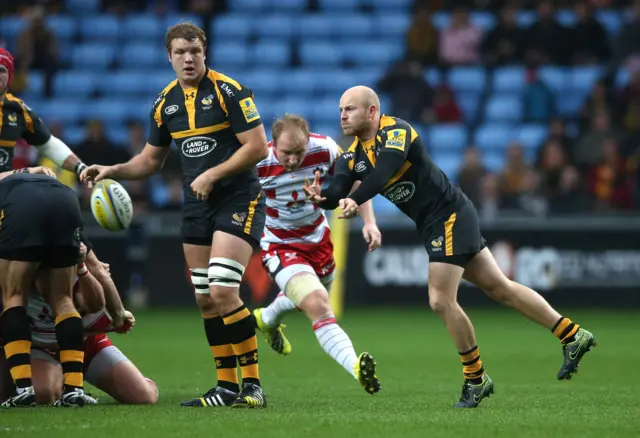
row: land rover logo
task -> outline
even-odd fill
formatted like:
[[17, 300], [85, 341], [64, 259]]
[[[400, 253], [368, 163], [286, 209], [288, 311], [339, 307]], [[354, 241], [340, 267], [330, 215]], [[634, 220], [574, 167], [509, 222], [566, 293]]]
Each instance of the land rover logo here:
[[10, 160], [10, 155], [6, 150], [2, 149], [0, 149], [0, 166], [4, 166], [8, 164]]
[[217, 144], [216, 140], [208, 137], [193, 137], [186, 140], [182, 143], [182, 152], [186, 157], [190, 157], [192, 158], [204, 156], [214, 150]]
[[403, 203], [408, 201], [413, 195], [415, 191], [415, 185], [410, 182], [402, 182], [393, 186], [384, 192], [384, 196], [388, 199], [395, 204]]

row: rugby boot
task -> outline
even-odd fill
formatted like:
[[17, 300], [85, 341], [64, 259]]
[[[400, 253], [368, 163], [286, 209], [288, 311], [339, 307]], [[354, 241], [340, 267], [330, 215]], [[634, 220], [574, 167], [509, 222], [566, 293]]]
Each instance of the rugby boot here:
[[19, 394], [17, 394], [4, 401], [0, 406], [0, 407], [4, 408], [19, 407], [31, 407], [36, 405], [36, 398], [33, 386], [26, 388]]
[[483, 399], [490, 397], [490, 395], [494, 393], [494, 385], [492, 379], [485, 373], [482, 378], [482, 382], [478, 384], [474, 384], [467, 380], [463, 385], [460, 400], [453, 406], [456, 408], [476, 408]]
[[252, 383], [244, 383], [241, 393], [237, 397], [232, 404], [232, 408], [266, 408], [267, 404], [266, 397], [261, 387]]
[[286, 327], [283, 323], [275, 327], [270, 327], [265, 324], [262, 318], [263, 307], [255, 310], [253, 312], [256, 322], [257, 327], [264, 335], [270, 347], [278, 353], [283, 355], [287, 355], [291, 353], [292, 347], [289, 341], [284, 334], [282, 330]]
[[65, 392], [58, 401], [57, 400], [54, 404], [55, 407], [70, 407], [74, 408], [79, 407], [83, 407], [86, 405], [94, 405], [98, 404], [97, 399], [93, 398], [90, 394], [85, 393], [83, 389], [76, 388], [74, 390]]
[[358, 360], [354, 365], [354, 371], [360, 384], [362, 385], [366, 392], [373, 395], [381, 390], [381, 386], [378, 378], [376, 374], [376, 362], [372, 355], [366, 352], [362, 352], [359, 357]]
[[592, 333], [584, 329], [580, 328], [574, 336], [574, 340], [563, 345], [564, 362], [557, 376], [558, 380], [570, 380], [573, 373], [577, 373], [580, 362], [583, 356], [594, 347], [598, 345]]
[[237, 393], [221, 387], [216, 386], [210, 390], [201, 397], [179, 403], [181, 406], [196, 407], [221, 407], [230, 406], [238, 396]]

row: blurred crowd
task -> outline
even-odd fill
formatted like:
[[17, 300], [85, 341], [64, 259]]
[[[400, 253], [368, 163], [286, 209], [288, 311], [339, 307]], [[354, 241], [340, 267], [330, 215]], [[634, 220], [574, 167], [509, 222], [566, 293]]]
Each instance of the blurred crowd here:
[[[476, 204], [482, 216], [488, 218], [510, 211], [534, 215], [557, 214], [590, 211], [622, 211], [640, 208], [640, 32], [640, 2], [606, 0], [568, 1], [416, 0], [413, 21], [406, 35], [406, 58], [393, 67], [378, 81], [378, 91], [389, 97], [391, 106], [385, 112], [419, 124], [460, 123], [473, 127], [477, 120], [466, 119], [453, 91], [445, 81], [435, 85], [425, 79], [424, 69], [436, 67], [444, 72], [454, 66], [482, 64], [490, 69], [508, 65], [524, 65], [527, 69], [527, 84], [522, 94], [525, 121], [548, 124], [549, 134], [533, 160], [526, 156], [521, 145], [514, 141], [508, 148], [505, 168], [493, 172], [485, 167], [481, 150], [470, 143], [464, 151], [463, 164], [456, 175], [450, 175]], [[61, 11], [63, 1], [23, 1], [14, 4], [0, 3], [0, 13], [19, 12], [29, 17], [31, 23], [18, 37], [13, 91], [19, 94], [26, 85], [27, 71], [35, 69], [45, 73], [45, 92], [50, 96], [52, 79], [60, 67], [55, 35], [46, 27], [44, 16]], [[548, 65], [603, 65], [606, 71], [591, 92], [580, 112], [571, 117], [558, 117], [554, 92], [536, 73], [539, 66]], [[86, 126], [86, 139], [72, 147], [87, 163], [113, 164], [124, 161], [139, 152], [145, 143], [145, 127], [137, 122], [130, 123], [127, 144], [114, 144], [106, 137], [101, 121], [93, 121]], [[179, 155], [174, 149], [161, 175], [150, 181], [131, 183], [128, 188], [139, 209], [178, 209], [182, 201]], [[225, 9], [225, 2], [218, 0], [104, 0], [102, 9], [118, 14], [150, 9], [160, 15], [173, 11], [188, 11], [209, 19]], [[593, 14], [600, 7], [628, 8], [634, 14], [614, 40]], [[492, 10], [496, 15], [497, 25], [485, 33], [470, 20], [470, 9]], [[557, 7], [574, 9], [578, 18], [576, 26], [566, 28], [553, 17]], [[16, 150], [16, 166], [28, 165], [39, 159], [33, 149], [22, 143]], [[534, 8], [539, 14], [528, 28], [517, 27], [516, 15], [524, 8]], [[448, 27], [438, 30], [433, 22], [433, 13], [441, 9], [452, 10], [452, 18]], [[614, 86], [615, 75], [622, 66], [631, 72], [631, 81], [620, 90]], [[55, 135], [65, 140], [64, 126], [50, 125]], [[76, 177], [62, 172], [59, 176], [73, 185]], [[316, 1], [309, 0], [309, 9], [315, 9]]]

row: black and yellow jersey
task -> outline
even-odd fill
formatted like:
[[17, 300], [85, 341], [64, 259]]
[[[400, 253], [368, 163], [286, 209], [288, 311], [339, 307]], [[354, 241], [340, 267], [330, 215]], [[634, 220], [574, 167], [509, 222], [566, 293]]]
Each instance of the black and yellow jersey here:
[[364, 141], [356, 138], [348, 150], [338, 158], [335, 169], [335, 181], [340, 187], [338, 197], [344, 197], [355, 180], [359, 180], [363, 183], [350, 196], [360, 205], [380, 193], [420, 226], [469, 200], [459, 188], [450, 182], [446, 175], [431, 160], [419, 135], [410, 124], [401, 119], [383, 115], [380, 119], [380, 127], [374, 138]]
[[[158, 96], [152, 107], [148, 144], [159, 147], [169, 147], [173, 140], [180, 151], [183, 171], [183, 185], [187, 198], [195, 198], [190, 188], [191, 182], [202, 173], [225, 161], [241, 147], [236, 135], [258, 126], [262, 124], [251, 90], [233, 79], [209, 68], [197, 87], [185, 89], [180, 85], [177, 79], [170, 83]], [[211, 198], [214, 198], [228, 191], [230, 185], [258, 184], [257, 171], [253, 168], [215, 184]]]
[[17, 141], [22, 138], [32, 145], [39, 146], [48, 142], [51, 136], [50, 132], [35, 112], [28, 107], [22, 100], [10, 94], [6, 94], [0, 101], [0, 172], [12, 170], [14, 150]]

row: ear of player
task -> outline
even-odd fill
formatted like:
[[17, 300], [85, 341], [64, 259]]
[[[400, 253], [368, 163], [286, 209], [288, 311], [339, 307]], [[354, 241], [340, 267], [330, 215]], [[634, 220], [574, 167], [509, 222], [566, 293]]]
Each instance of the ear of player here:
[[91, 196], [91, 209], [94, 217], [100, 226], [110, 231], [115, 232], [124, 230], [128, 228], [133, 218], [133, 207], [131, 199], [125, 188], [119, 183], [110, 179], [100, 181], [94, 185]]

